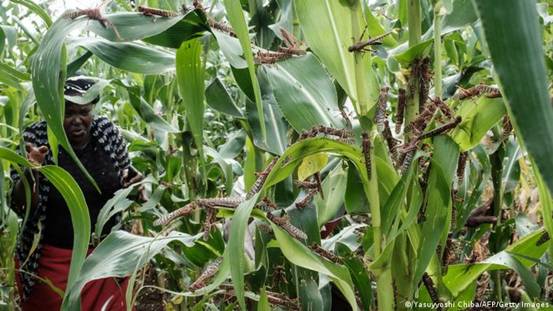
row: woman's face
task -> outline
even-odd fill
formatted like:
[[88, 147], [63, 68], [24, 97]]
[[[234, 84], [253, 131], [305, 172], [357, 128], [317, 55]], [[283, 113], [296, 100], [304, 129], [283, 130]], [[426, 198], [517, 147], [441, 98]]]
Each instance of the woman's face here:
[[70, 102], [66, 102], [64, 122], [64, 128], [69, 140], [73, 147], [78, 149], [86, 146], [90, 138], [90, 129], [93, 118], [92, 113], [93, 104], [81, 105], [75, 104]]

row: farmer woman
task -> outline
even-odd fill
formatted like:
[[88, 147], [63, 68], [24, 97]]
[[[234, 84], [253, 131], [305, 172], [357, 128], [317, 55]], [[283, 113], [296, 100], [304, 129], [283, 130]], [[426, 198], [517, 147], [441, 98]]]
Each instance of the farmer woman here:
[[[70, 265], [73, 243], [73, 230], [69, 210], [61, 194], [42, 176], [36, 172], [27, 170], [25, 174], [32, 187], [32, 202], [27, 221], [23, 229], [17, 246], [16, 255], [20, 271], [18, 281], [23, 310], [60, 310], [62, 296], [41, 280], [48, 280], [58, 289], [65, 290]], [[58, 158], [58, 165], [70, 173], [81, 187], [88, 206], [92, 228], [94, 228], [100, 210], [117, 190], [139, 180], [141, 176], [137, 174], [129, 174], [130, 163], [125, 143], [116, 127], [106, 118], [95, 118], [92, 113], [93, 107], [100, 99], [93, 94], [94, 79], [82, 77], [68, 79], [64, 88], [65, 104], [64, 128], [73, 149], [81, 162], [94, 179], [102, 192], [97, 191], [65, 150], [59, 149]], [[81, 302], [82, 310], [115, 310], [124, 309], [124, 282], [120, 284], [115, 278], [108, 278], [88, 283], [81, 293]], [[42, 121], [29, 126], [23, 134], [29, 160], [38, 164], [54, 164], [53, 155], [48, 141], [46, 122]], [[25, 218], [25, 193], [21, 175], [11, 174], [14, 181], [12, 208]], [[104, 234], [108, 233], [117, 221], [112, 218], [104, 227]]]

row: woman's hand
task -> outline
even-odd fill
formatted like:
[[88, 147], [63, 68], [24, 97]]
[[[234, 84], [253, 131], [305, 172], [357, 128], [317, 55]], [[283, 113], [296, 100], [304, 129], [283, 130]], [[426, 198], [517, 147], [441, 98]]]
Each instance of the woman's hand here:
[[47, 146], [43, 146], [37, 147], [27, 142], [26, 147], [27, 155], [27, 159], [32, 163], [36, 165], [42, 165], [44, 162], [49, 150]]
[[[129, 168], [124, 170], [123, 173], [123, 180], [122, 185], [124, 188], [128, 187], [133, 184], [137, 183], [143, 180], [144, 176], [134, 169], [135, 168], [130, 167]], [[140, 202], [146, 202], [148, 199], [146, 195], [145, 188], [143, 184], [137, 187], [137, 196], [135, 199]]]

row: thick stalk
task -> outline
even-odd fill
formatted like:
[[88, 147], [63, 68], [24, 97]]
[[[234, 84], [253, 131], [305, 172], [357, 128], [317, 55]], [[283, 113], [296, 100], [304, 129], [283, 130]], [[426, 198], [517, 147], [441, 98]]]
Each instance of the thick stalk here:
[[[416, 45], [420, 42], [421, 32], [421, 25], [420, 0], [408, 0], [408, 19], [409, 41], [409, 47], [412, 47]], [[416, 118], [419, 112], [419, 90], [418, 81], [415, 85], [416, 87], [412, 88], [413, 84], [412, 79], [417, 80], [417, 77], [410, 76], [407, 87], [407, 99], [405, 111], [405, 118], [404, 125], [406, 129]], [[406, 208], [402, 211], [401, 216], [404, 221], [409, 209], [418, 208], [415, 204], [418, 204], [417, 200], [413, 200], [414, 196], [412, 195], [415, 190], [415, 177], [409, 186]], [[419, 226], [412, 226], [408, 231], [408, 237], [415, 249], [419, 248], [421, 239], [421, 231]], [[416, 291], [418, 280], [411, 280], [411, 284], [396, 284], [401, 287], [408, 286]], [[412, 135], [411, 131], [404, 131], [405, 141], [410, 141]], [[417, 177], [419, 172], [419, 171], [417, 166], [414, 173]], [[409, 266], [410, 272], [414, 274], [414, 268]], [[414, 294], [411, 292], [410, 297], [405, 298], [411, 300]], [[414, 276], [411, 273], [411, 278]]]
[[[369, 191], [368, 198], [370, 203], [371, 217], [371, 223], [373, 230], [373, 235], [374, 239], [373, 246], [373, 252], [374, 258], [378, 258], [382, 252], [382, 244], [385, 238], [381, 230], [381, 219], [378, 188], [378, 177], [377, 177], [375, 161], [371, 161], [371, 176], [369, 176]], [[391, 267], [391, 262], [387, 262], [381, 270], [375, 272], [377, 287], [377, 292], [378, 310], [394, 310], [395, 301], [394, 296], [394, 291]], [[370, 147], [370, 155], [371, 159], [375, 159], [374, 149]]]
[[408, 0], [408, 18], [409, 40], [409, 47], [412, 47], [420, 42], [421, 34], [421, 17], [420, 0]]
[[[434, 15], [433, 19], [434, 29], [434, 97], [442, 99], [442, 73], [441, 54], [442, 50], [441, 48], [442, 44], [441, 39], [441, 22], [440, 13], [442, 6], [441, 1], [437, 1], [434, 8]], [[441, 256], [439, 257], [435, 254], [432, 258], [427, 271], [430, 275], [434, 277], [436, 281], [436, 287], [440, 295], [444, 294], [443, 289], [442, 265], [440, 260]]]
[[[421, 34], [421, 23], [420, 0], [408, 0], [408, 16], [409, 38], [409, 47], [412, 47], [416, 45], [420, 42]], [[407, 126], [414, 120], [415, 120], [419, 112], [419, 94], [420, 90], [417, 82], [413, 92], [410, 92], [406, 107], [405, 118], [405, 125]], [[406, 141], [408, 141], [411, 137], [410, 133], [406, 133]], [[410, 77], [410, 79], [416, 79], [416, 77]]]
[[[381, 219], [378, 190], [378, 186], [375, 161], [371, 161], [371, 176], [368, 176], [369, 180], [368, 198], [370, 203], [371, 219], [374, 240], [373, 247], [373, 255], [376, 259], [382, 252], [382, 245], [384, 238], [381, 231]], [[370, 98], [367, 85], [369, 83], [367, 77], [367, 71], [369, 67], [366, 62], [370, 62], [370, 53], [356, 52], [354, 56], [355, 62], [355, 68], [357, 99], [357, 113], [361, 116], [367, 116]], [[377, 298], [379, 310], [394, 310], [395, 303], [391, 265], [389, 262], [385, 267], [375, 273], [377, 286]], [[357, 3], [351, 7], [352, 17], [352, 35], [356, 40], [361, 38], [364, 22], [361, 15], [359, 3]], [[369, 122], [361, 122], [362, 129], [370, 133], [373, 132], [374, 125]], [[375, 159], [374, 149], [369, 147], [369, 155], [371, 159]], [[373, 140], [374, 135], [369, 135], [369, 140]]]
[[435, 5], [434, 12], [434, 73], [434, 92], [436, 98], [442, 98], [442, 74], [441, 53], [442, 49], [441, 48], [442, 44], [441, 39], [441, 24], [440, 13], [442, 6], [440, 1]]
[[[295, 37], [300, 40], [303, 40], [303, 38], [300, 26], [300, 22], [296, 12], [295, 7], [292, 10], [293, 15], [292, 32]], [[291, 4], [293, 6], [295, 5], [293, 1]]]
[[378, 310], [395, 310], [395, 301], [393, 284], [392, 271], [389, 265], [377, 276], [376, 284], [377, 290], [377, 296]]

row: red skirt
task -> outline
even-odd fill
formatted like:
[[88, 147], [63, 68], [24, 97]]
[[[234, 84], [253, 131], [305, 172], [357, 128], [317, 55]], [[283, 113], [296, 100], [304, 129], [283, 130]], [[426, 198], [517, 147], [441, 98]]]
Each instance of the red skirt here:
[[[81, 292], [81, 310], [86, 311], [109, 310], [126, 310], [125, 299], [125, 295], [128, 279], [118, 283], [117, 278], [105, 278], [88, 282]], [[51, 281], [52, 285], [65, 292], [69, 272], [72, 250], [59, 248], [48, 245], [43, 245], [41, 255], [38, 262], [37, 276]], [[37, 310], [46, 311], [56, 311], [60, 310], [63, 297], [48, 285], [38, 279], [36, 283], [33, 287], [30, 296], [21, 306], [23, 311], [33, 311]], [[18, 287], [21, 293], [21, 284], [19, 278], [17, 278]]]

